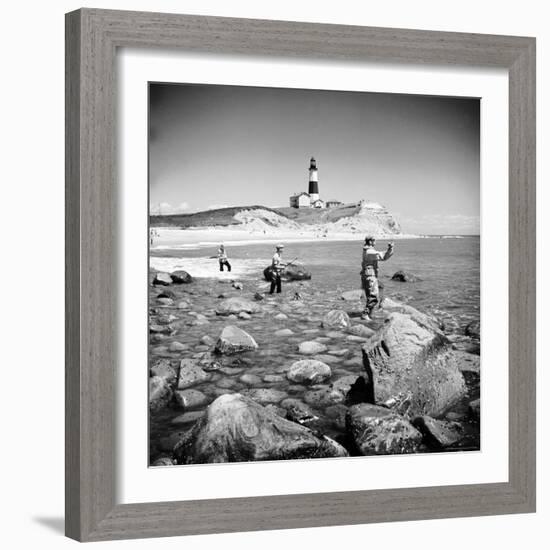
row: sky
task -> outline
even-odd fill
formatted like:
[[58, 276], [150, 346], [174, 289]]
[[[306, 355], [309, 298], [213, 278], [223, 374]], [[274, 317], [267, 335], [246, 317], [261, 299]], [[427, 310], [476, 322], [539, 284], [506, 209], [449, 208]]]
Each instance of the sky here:
[[307, 190], [310, 156], [317, 158], [320, 198], [352, 203], [363, 199], [381, 203], [389, 209], [406, 233], [435, 234], [479, 234], [480, 193], [480, 108], [478, 99], [394, 94], [206, 85], [150, 84], [149, 171], [151, 213], [186, 213], [227, 206], [262, 205], [270, 207], [289, 206], [289, 195]]

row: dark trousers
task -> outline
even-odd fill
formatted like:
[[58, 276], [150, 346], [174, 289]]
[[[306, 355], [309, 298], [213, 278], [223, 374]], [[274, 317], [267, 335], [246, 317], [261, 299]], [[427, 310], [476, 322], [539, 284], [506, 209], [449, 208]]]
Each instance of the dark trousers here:
[[231, 270], [231, 266], [227, 260], [224, 260], [219, 262], [219, 267], [220, 271], [224, 271], [224, 268], [223, 270], [224, 265], [227, 266], [229, 273]]
[[273, 272], [272, 274], [271, 281], [270, 294], [273, 294], [276, 288], [277, 293], [281, 293], [281, 277], [280, 273], [277, 273]]

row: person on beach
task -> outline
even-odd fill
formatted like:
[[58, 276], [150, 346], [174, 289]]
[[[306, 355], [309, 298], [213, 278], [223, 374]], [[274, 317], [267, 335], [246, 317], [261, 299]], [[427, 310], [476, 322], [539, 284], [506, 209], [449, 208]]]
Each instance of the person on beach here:
[[380, 294], [380, 290], [382, 286], [378, 279], [378, 262], [388, 260], [393, 254], [393, 243], [389, 243], [385, 253], [381, 253], [375, 249], [375, 238], [368, 235], [365, 239], [363, 248], [361, 270], [361, 277], [362, 287], [365, 293], [366, 303], [362, 316], [362, 320], [370, 320], [372, 312], [376, 305], [381, 305]]
[[276, 293], [281, 293], [281, 275], [283, 271], [286, 266], [282, 261], [282, 256], [284, 245], [279, 243], [276, 247], [276, 251], [272, 259], [271, 268], [271, 285], [269, 294], [273, 294], [276, 288]]
[[231, 272], [231, 266], [229, 262], [228, 261], [227, 255], [225, 249], [225, 245], [221, 244], [218, 250], [217, 259], [218, 257], [219, 265], [219, 270], [223, 272], [224, 270], [224, 266], [228, 266], [227, 267], [228, 272]]

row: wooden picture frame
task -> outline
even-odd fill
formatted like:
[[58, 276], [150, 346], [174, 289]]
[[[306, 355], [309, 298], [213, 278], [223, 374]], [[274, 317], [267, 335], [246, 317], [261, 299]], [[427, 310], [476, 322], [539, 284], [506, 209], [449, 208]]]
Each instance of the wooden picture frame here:
[[[535, 512], [535, 38], [241, 19], [88, 9], [82, 9], [66, 15], [66, 492], [66, 535], [83, 541], [309, 527], [466, 516]], [[115, 55], [119, 47], [172, 48], [203, 52], [411, 63], [501, 67], [509, 70], [509, 482], [467, 485], [134, 504], [115, 504], [114, 434], [116, 350], [115, 219]]]

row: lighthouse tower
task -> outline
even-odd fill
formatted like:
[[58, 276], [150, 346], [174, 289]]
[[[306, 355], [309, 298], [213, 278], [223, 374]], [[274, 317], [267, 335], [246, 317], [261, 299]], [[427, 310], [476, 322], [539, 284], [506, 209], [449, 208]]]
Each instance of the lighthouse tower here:
[[309, 187], [308, 192], [310, 196], [311, 203], [313, 204], [313, 202], [319, 200], [318, 177], [318, 171], [316, 165], [316, 161], [314, 157], [311, 157], [310, 161], [309, 174]]

